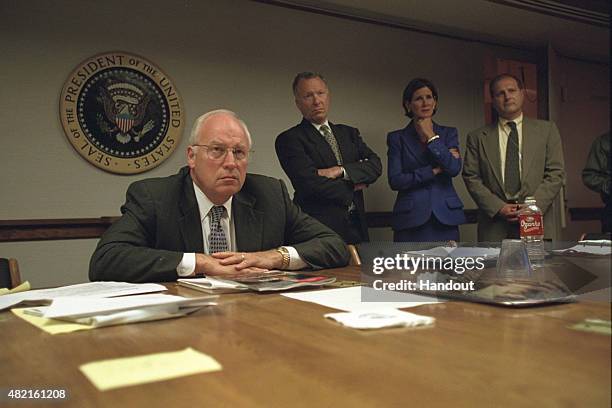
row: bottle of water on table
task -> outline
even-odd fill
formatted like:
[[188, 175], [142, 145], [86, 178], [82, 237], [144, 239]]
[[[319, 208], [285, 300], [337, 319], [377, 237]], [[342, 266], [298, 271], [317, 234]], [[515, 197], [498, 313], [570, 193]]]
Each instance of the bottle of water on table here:
[[544, 249], [544, 234], [543, 217], [542, 212], [537, 205], [534, 197], [530, 196], [525, 198], [525, 206], [519, 214], [519, 220], [520, 238], [525, 244], [530, 262], [533, 267], [543, 266], [546, 253]]

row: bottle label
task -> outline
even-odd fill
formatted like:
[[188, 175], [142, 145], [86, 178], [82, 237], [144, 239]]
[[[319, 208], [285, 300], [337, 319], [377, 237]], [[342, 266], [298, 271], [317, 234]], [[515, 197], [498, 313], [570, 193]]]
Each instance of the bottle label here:
[[544, 234], [542, 218], [542, 214], [527, 214], [523, 215], [519, 214], [520, 232], [520, 237], [529, 236], [540, 236]]

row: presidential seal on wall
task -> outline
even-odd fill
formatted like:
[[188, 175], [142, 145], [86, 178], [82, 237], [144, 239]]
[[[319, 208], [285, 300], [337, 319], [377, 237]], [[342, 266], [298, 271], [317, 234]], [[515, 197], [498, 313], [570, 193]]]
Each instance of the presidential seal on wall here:
[[65, 83], [60, 96], [60, 118], [67, 138], [78, 153], [93, 165], [112, 173], [129, 174], [145, 172], [157, 166], [170, 156], [179, 143], [184, 123], [184, 110], [178, 91], [170, 79], [159, 67], [139, 56], [123, 52], [110, 52], [91, 57], [79, 64], [70, 75]]

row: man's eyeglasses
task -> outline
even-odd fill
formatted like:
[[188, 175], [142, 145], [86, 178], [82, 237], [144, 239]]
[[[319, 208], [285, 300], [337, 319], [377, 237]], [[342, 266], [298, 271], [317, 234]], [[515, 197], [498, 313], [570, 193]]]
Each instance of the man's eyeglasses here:
[[206, 151], [207, 157], [212, 160], [216, 160], [225, 159], [228, 151], [232, 151], [234, 159], [239, 161], [247, 159], [249, 154], [251, 151], [245, 149], [241, 147], [229, 147], [222, 145], [213, 145], [197, 144], [193, 144], [192, 146], [203, 147]]

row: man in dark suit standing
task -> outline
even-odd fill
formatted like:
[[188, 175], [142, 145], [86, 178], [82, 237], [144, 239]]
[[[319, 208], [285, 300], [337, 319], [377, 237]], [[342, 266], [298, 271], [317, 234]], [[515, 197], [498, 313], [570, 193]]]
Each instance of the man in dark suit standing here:
[[290, 179], [295, 190], [294, 201], [307, 213], [316, 218], [336, 232], [349, 244], [369, 241], [362, 189], [376, 181], [381, 174], [382, 168], [380, 158], [365, 144], [356, 128], [329, 122], [330, 93], [324, 78], [319, 73], [303, 72], [297, 75], [293, 82], [293, 91], [296, 105], [304, 117], [301, 123], [294, 127], [283, 132], [277, 137], [275, 147], [281, 165]]
[[232, 111], [218, 110], [206, 114], [197, 119], [192, 130], [187, 151], [188, 165], [171, 177], [141, 180], [130, 185], [125, 203], [121, 209], [123, 215], [103, 235], [91, 259], [89, 275], [91, 280], [111, 280], [137, 282], [171, 281], [181, 277], [259, 272], [272, 269], [328, 268], [346, 265], [349, 256], [345, 245], [337, 234], [304, 213], [291, 201], [283, 181], [263, 176], [246, 173], [251, 142], [251, 137], [245, 124]]
[[463, 169], [463, 178], [468, 191], [478, 206], [478, 239], [482, 242], [497, 242], [507, 238], [515, 238], [519, 237], [518, 216], [526, 196], [534, 196], [544, 215], [544, 232], [546, 238], [555, 238], [556, 225], [559, 221], [550, 210], [565, 180], [563, 152], [560, 136], [556, 126], [553, 122], [524, 117], [522, 109], [525, 93], [521, 80], [510, 74], [500, 74], [490, 82], [490, 92], [494, 107], [498, 113], [499, 117], [496, 123], [482, 127], [468, 134]]

